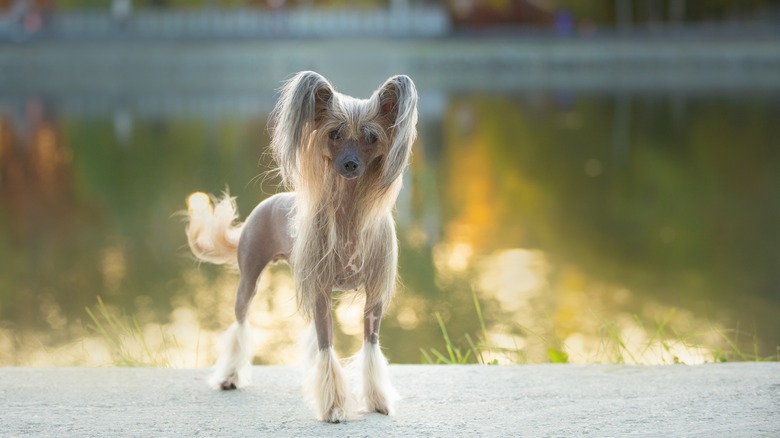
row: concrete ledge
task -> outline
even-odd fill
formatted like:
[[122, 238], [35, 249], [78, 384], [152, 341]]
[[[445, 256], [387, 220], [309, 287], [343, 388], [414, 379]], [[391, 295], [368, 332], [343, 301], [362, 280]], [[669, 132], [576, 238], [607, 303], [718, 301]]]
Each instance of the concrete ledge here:
[[393, 417], [365, 413], [347, 424], [330, 425], [317, 422], [299, 392], [301, 371], [292, 367], [254, 367], [254, 385], [242, 391], [219, 392], [206, 386], [204, 380], [209, 370], [188, 370], [113, 368], [0, 369], [0, 435], [5, 436], [333, 436], [628, 436], [780, 436], [780, 363], [743, 363], [684, 366], [645, 367], [612, 365], [445, 366], [391, 366], [395, 386], [404, 397]]
[[390, 74], [402, 72], [412, 76], [419, 91], [468, 92], [489, 92], [554, 90], [608, 92], [627, 90], [652, 92], [713, 93], [753, 91], [777, 93], [780, 88], [780, 36], [756, 38], [697, 39], [647, 38], [566, 39], [556, 38], [497, 38], [407, 39], [402, 41], [370, 38], [262, 41], [178, 41], [105, 41], [77, 42], [47, 41], [18, 45], [0, 45], [0, 92], [9, 96], [32, 94], [50, 97], [109, 95], [119, 93], [125, 100], [137, 95], [264, 95], [269, 103], [280, 83], [297, 70], [313, 69], [332, 79], [339, 90], [356, 95], [367, 95]]

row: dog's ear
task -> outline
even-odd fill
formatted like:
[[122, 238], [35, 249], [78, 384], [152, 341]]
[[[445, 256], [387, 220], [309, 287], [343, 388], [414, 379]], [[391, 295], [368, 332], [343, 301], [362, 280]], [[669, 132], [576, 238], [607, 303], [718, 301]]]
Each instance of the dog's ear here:
[[417, 93], [414, 83], [408, 76], [398, 75], [390, 78], [375, 92], [374, 96], [379, 107], [379, 112], [386, 124], [386, 128], [390, 133], [391, 142], [390, 149], [384, 163], [382, 187], [388, 187], [401, 175], [409, 161], [412, 145], [416, 137], [417, 111]]
[[289, 188], [294, 188], [298, 166], [298, 154], [300, 149], [306, 147], [310, 142], [312, 133], [323, 116], [329, 110], [334, 94], [334, 90], [330, 83], [320, 74], [310, 71], [304, 71], [298, 73], [284, 84], [281, 90], [279, 98], [270, 118], [271, 146], [274, 156], [277, 161], [283, 181]]

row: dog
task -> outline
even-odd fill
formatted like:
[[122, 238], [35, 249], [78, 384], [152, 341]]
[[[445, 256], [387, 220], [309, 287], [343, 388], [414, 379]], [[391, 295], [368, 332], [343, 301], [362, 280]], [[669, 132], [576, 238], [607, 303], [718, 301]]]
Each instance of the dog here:
[[345, 422], [354, 411], [344, 372], [334, 351], [331, 308], [333, 291], [357, 291], [365, 294], [363, 346], [356, 357], [360, 386], [359, 393], [366, 411], [391, 415], [397, 397], [389, 378], [386, 360], [379, 346], [380, 321], [392, 298], [397, 276], [398, 247], [392, 210], [402, 185], [402, 175], [409, 162], [417, 125], [417, 92], [412, 80], [406, 75], [391, 76], [367, 99], [357, 99], [337, 92], [330, 82], [318, 73], [305, 70], [284, 83], [277, 103], [269, 119], [271, 138], [270, 147], [283, 183], [290, 191], [271, 196], [259, 204], [242, 224], [238, 222], [235, 200], [227, 196], [213, 204], [202, 192], [190, 198], [186, 231], [190, 248], [198, 259], [217, 264], [237, 265], [240, 275], [235, 305], [235, 322], [224, 336], [215, 371], [210, 382], [223, 390], [239, 388], [249, 383], [252, 350], [246, 319], [249, 306], [257, 291], [258, 279], [267, 264], [280, 260], [288, 262], [293, 274], [298, 306], [304, 317], [314, 323], [308, 349], [309, 375], [304, 386], [314, 402], [318, 419], [333, 423]]

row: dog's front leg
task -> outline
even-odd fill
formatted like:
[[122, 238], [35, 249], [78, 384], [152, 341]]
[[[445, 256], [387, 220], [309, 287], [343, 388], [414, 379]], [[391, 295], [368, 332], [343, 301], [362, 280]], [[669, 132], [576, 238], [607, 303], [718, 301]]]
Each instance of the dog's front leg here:
[[318, 417], [322, 421], [334, 423], [345, 422], [350, 412], [350, 405], [349, 394], [344, 373], [333, 348], [333, 332], [331, 312], [331, 294], [329, 290], [317, 297], [314, 315], [318, 349], [313, 368], [310, 372], [307, 383], [308, 391], [314, 401]]
[[370, 412], [377, 412], [387, 415], [393, 414], [394, 403], [398, 396], [389, 379], [388, 366], [387, 360], [382, 353], [379, 344], [379, 331], [382, 314], [382, 304], [378, 303], [373, 305], [367, 304], [364, 311], [364, 340], [362, 350], [358, 356], [361, 369], [362, 393], [366, 410]]

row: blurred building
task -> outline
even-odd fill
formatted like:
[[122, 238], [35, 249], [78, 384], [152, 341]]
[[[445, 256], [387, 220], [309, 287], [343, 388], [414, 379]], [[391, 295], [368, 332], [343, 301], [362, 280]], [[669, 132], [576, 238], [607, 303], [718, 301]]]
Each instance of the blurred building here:
[[51, 15], [41, 30], [40, 36], [60, 39], [149, 38], [260, 38], [271, 37], [414, 36], [440, 36], [448, 33], [451, 26], [447, 10], [440, 4], [422, 1], [400, 0], [372, 3], [362, 6], [346, 5], [337, 7], [320, 5], [316, 2], [294, 2], [274, 1], [262, 2], [176, 1], [145, 1], [115, 0], [98, 9], [85, 1], [83, 7], [73, 7], [78, 1], [60, 2], [53, 0], [44, 3], [33, 0], [0, 0], [0, 34], [0, 38], [24, 39], [38, 33], [26, 29], [23, 24], [29, 14]]
[[0, 40], [22, 41], [32, 38], [81, 39], [164, 38], [306, 38], [371, 36], [376, 37], [432, 37], [449, 35], [453, 33], [540, 31], [561, 35], [576, 33], [591, 34], [601, 29], [678, 29], [684, 24], [703, 21], [710, 28], [714, 26], [751, 30], [757, 22], [777, 24], [780, 19], [780, 0], [747, 0], [741, 3], [716, 0], [619, 0], [592, 2], [577, 0], [229, 0], [107, 0], [100, 2], [85, 0], [0, 0]]
[[552, 26], [555, 18], [555, 3], [548, 0], [518, 0], [496, 1], [464, 0], [446, 2], [454, 24], [458, 27], [476, 29], [518, 27], [518, 26], [535, 28]]

